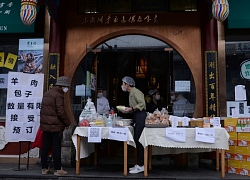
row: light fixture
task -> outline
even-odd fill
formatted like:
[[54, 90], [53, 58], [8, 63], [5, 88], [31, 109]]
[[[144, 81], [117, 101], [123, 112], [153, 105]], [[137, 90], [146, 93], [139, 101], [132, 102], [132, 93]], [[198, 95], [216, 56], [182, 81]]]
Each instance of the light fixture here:
[[21, 2], [20, 17], [23, 23], [28, 26], [32, 24], [35, 21], [37, 13], [36, 9], [37, 5], [37, 0], [22, 0]]
[[147, 60], [143, 58], [141, 58], [137, 60], [136, 63], [136, 78], [146, 78], [148, 69], [146, 68], [148, 67]]
[[213, 16], [219, 21], [222, 22], [228, 17], [229, 13], [229, 4], [227, 0], [213, 0], [212, 9]]

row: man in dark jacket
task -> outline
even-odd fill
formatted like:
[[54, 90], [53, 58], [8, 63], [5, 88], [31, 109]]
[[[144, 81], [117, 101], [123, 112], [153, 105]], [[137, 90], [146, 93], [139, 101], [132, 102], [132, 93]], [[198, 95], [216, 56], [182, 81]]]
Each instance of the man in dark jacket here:
[[58, 176], [65, 175], [68, 173], [61, 168], [61, 142], [63, 134], [64, 128], [69, 129], [71, 123], [64, 109], [64, 95], [68, 90], [70, 86], [70, 82], [68, 78], [64, 76], [58, 78], [56, 83], [54, 87], [47, 91], [43, 96], [41, 109], [40, 114], [40, 127], [43, 132], [43, 144], [41, 156], [42, 170], [42, 174], [48, 174], [51, 172], [48, 168], [47, 160], [50, 147], [52, 146], [53, 148], [54, 174]]

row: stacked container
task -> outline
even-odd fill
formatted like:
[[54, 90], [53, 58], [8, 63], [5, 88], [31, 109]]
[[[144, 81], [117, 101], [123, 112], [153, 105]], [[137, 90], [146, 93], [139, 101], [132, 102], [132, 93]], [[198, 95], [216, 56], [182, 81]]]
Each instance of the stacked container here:
[[250, 176], [250, 131], [247, 129], [250, 129], [245, 123], [244, 125], [245, 119], [246, 118], [226, 118], [224, 122], [224, 126], [230, 136], [229, 141], [229, 150], [227, 151], [225, 156], [226, 160], [226, 172], [231, 173], [243, 175]]

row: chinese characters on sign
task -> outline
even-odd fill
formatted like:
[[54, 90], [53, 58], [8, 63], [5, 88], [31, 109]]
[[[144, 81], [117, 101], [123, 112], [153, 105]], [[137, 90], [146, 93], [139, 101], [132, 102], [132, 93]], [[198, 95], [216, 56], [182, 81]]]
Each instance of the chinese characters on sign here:
[[13, 0], [1, 0], [0, 3], [0, 32], [3, 33], [21, 33], [34, 32], [34, 24], [33, 24], [30, 26], [26, 26], [22, 21], [20, 17], [21, 1]]
[[109, 128], [109, 137], [108, 139], [120, 141], [127, 141], [128, 139], [128, 128], [126, 127], [124, 128]]
[[158, 15], [156, 14], [152, 15], [124, 15], [120, 16], [116, 15], [106, 15], [96, 16], [98, 15], [92, 16], [86, 16], [82, 22], [82, 24], [101, 24], [105, 25], [116, 24], [130, 24], [147, 23], [158, 23]]
[[206, 98], [206, 116], [213, 117], [218, 116], [218, 108], [219, 110], [218, 101], [218, 79], [217, 60], [217, 51], [206, 51], [205, 54], [205, 80]]
[[200, 142], [211, 143], [215, 143], [215, 128], [194, 128], [196, 129], [196, 133], [195, 140]]
[[241, 72], [240, 73], [242, 78], [244, 79], [248, 79], [249, 81], [250, 77], [250, 59], [248, 59], [244, 61], [241, 63]]
[[0, 2], [0, 14], [9, 15], [10, 14], [12, 9], [11, 9], [13, 5], [13, 2], [12, 1], [7, 3], [3, 2]]
[[9, 129], [6, 133], [6, 141], [9, 142], [30, 141], [34, 141], [39, 124], [40, 118], [40, 113], [43, 91], [44, 74], [29, 74], [17, 72], [9, 72], [8, 77], [8, 86], [6, 108], [6, 129]]
[[49, 53], [49, 61], [48, 66], [49, 64], [48, 68], [49, 72], [48, 73], [48, 82], [47, 89], [50, 89], [55, 85], [56, 81], [56, 80], [59, 76], [59, 64], [60, 54], [58, 53]]
[[89, 127], [88, 130], [88, 142], [94, 142], [92, 143], [96, 142], [99, 143], [101, 142], [101, 138], [102, 130], [101, 132], [102, 128], [100, 127]]
[[166, 128], [166, 138], [172, 141], [181, 142], [186, 142], [186, 128]]

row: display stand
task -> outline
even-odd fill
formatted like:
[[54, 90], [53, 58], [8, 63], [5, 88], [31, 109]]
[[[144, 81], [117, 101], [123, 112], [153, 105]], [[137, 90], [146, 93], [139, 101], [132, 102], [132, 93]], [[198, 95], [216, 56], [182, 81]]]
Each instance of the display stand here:
[[[29, 157], [30, 145], [31, 141], [19, 141], [19, 156], [18, 169], [16, 169], [17, 171], [22, 170], [28, 170], [29, 168]], [[27, 160], [27, 164], [25, 169], [21, 169], [20, 166], [21, 161], [20, 163], [21, 159], [21, 152], [22, 142], [28, 142], [28, 148], [27, 157], [28, 155]]]

